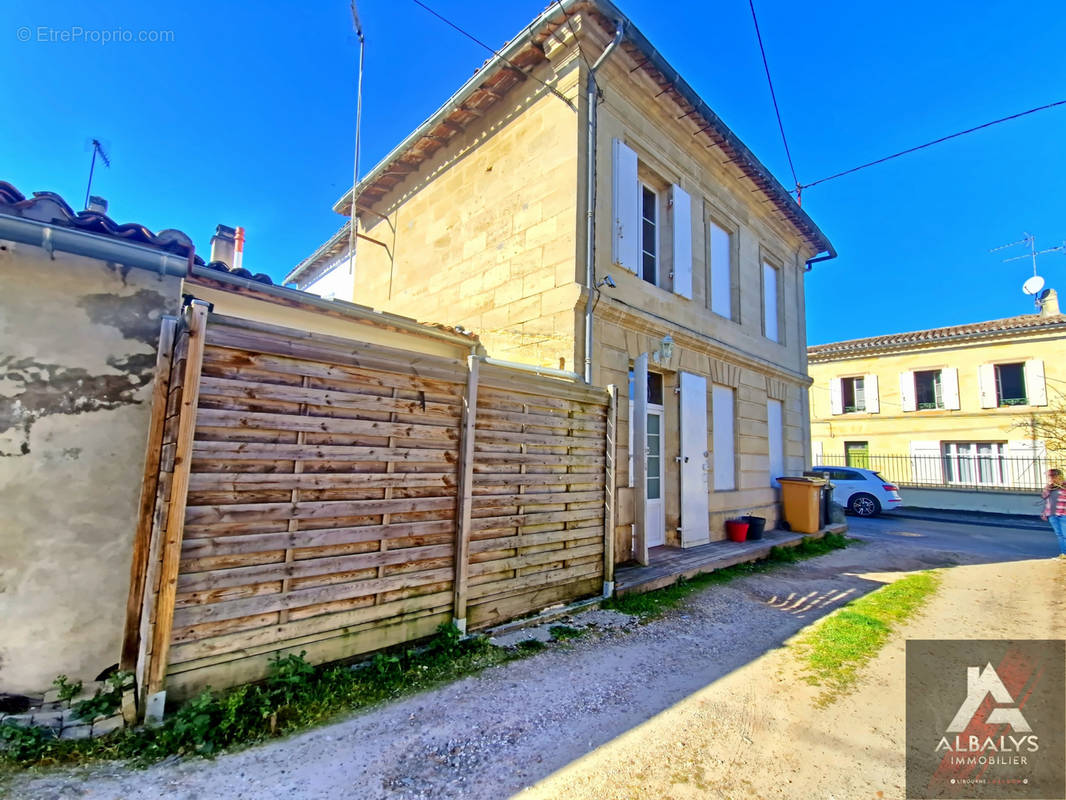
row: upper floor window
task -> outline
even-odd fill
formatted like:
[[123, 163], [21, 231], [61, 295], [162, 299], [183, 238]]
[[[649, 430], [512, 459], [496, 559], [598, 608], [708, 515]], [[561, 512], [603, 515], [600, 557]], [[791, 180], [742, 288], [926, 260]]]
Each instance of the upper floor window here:
[[659, 201], [658, 193], [646, 184], [641, 183], [641, 235], [640, 239], [641, 261], [641, 275], [644, 280], [655, 285], [659, 285]]
[[1022, 405], [1035, 406], [1047, 406], [1047, 392], [1043, 361], [1039, 359], [1032, 359], [1022, 362], [981, 365], [978, 370], [978, 380], [981, 408], [1009, 407]]
[[919, 410], [944, 408], [942, 377], [941, 370], [930, 370], [914, 372], [916, 403]]
[[779, 301], [780, 291], [779, 269], [773, 265], [764, 261], [762, 266], [763, 274], [763, 331], [766, 338], [776, 342], [781, 342], [781, 305]]
[[928, 410], [939, 409], [958, 410], [960, 406], [958, 372], [956, 368], [944, 368], [916, 371], [908, 371], [900, 374], [900, 387], [901, 407], [903, 411]]
[[997, 406], [1005, 406], [1024, 405], [1028, 403], [1025, 376], [1024, 363], [996, 364], [995, 367]]
[[636, 151], [620, 140], [614, 139], [612, 153], [612, 196], [613, 200], [612, 261], [650, 283], [691, 300], [692, 294], [692, 231], [691, 198], [679, 185], [664, 178], [662, 172], [639, 159]]
[[734, 267], [734, 232], [712, 219], [708, 224], [709, 236], [709, 305], [713, 312], [736, 322], [738, 316], [737, 312], [739, 288]]
[[842, 397], [843, 411], [847, 413], [866, 411], [866, 405], [864, 389], [864, 379], [861, 377], [842, 378]]
[[830, 379], [830, 397], [831, 413], [835, 415], [862, 412], [879, 413], [878, 382], [877, 376], [873, 374], [838, 378]]

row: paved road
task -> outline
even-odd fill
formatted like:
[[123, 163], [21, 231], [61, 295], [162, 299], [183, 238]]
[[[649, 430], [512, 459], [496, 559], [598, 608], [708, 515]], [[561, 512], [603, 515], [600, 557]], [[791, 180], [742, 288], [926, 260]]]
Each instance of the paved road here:
[[[985, 604], [973, 604], [985, 622], [1005, 621], [988, 635], [1062, 635], [1033, 627], [1036, 611], [1009, 605], [1035, 595], [1016, 588], [1032, 584], [1040, 598], [1065, 598], [1066, 565], [1048, 559], [1055, 551], [1051, 532], [886, 517], [872, 520], [849, 519], [856, 535], [868, 544], [710, 588], [693, 595], [683, 607], [652, 623], [608, 629], [447, 686], [372, 709], [337, 723], [209, 761], [193, 758], [136, 772], [117, 764], [24, 777], [10, 785], [10, 797], [45, 800], [78, 797], [84, 800], [234, 800], [284, 796], [290, 800], [349, 797], [365, 800], [499, 800], [536, 784], [529, 797], [604, 800], [671, 797], [677, 800], [738, 797], [868, 799], [885, 788], [884, 798], [896, 798], [901, 747], [895, 727], [882, 738], [837, 753], [794, 746], [806, 737], [836, 743], [847, 720], [869, 720], [852, 706], [834, 706], [831, 717], [815, 711], [786, 644], [791, 637], [826, 614], [909, 570], [965, 564], [949, 574], [984, 572], [970, 581], [984, 593]], [[873, 770], [861, 780], [849, 778], [857, 762]], [[884, 699], [877, 689], [866, 705], [875, 707]], [[954, 606], [933, 618], [956, 619]], [[847, 768], [825, 770], [823, 764], [848, 764]], [[1054, 575], [1059, 585], [1042, 587]]]
[[929, 549], [959, 553], [959, 563], [975, 563], [996, 560], [1012, 560], [1053, 557], [1058, 551], [1054, 535], [1046, 522], [1035, 526], [1027, 519], [1000, 525], [994, 518], [987, 516], [961, 522], [909, 518], [886, 514], [876, 518], [865, 519], [849, 516], [847, 520], [852, 535], [881, 542], [913, 545], [917, 549]]

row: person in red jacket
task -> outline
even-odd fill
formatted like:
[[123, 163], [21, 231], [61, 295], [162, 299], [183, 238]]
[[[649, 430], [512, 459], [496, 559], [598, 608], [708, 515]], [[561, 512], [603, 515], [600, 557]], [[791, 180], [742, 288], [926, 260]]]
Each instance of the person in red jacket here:
[[1042, 496], [1045, 501], [1041, 518], [1048, 521], [1056, 535], [1060, 552], [1060, 558], [1066, 558], [1066, 485], [1061, 469], [1053, 468], [1047, 472], [1048, 482], [1042, 492]]

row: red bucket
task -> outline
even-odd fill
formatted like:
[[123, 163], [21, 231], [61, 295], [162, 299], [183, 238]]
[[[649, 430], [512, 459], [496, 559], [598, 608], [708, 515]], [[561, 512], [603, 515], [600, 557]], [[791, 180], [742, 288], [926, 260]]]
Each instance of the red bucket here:
[[737, 542], [746, 542], [749, 523], [745, 521], [733, 520], [728, 520], [725, 524], [728, 538], [732, 541]]

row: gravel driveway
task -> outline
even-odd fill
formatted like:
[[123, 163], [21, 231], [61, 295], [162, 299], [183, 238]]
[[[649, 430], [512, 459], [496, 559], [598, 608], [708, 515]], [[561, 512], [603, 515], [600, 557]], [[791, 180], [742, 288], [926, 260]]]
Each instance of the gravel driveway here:
[[[913, 540], [873, 541], [806, 562], [709, 588], [692, 597], [684, 607], [655, 622], [603, 630], [441, 688], [361, 713], [346, 721], [209, 761], [195, 758], [159, 764], [141, 772], [114, 765], [21, 778], [8, 787], [14, 797], [40, 798], [79, 797], [106, 800], [222, 798], [464, 798], [497, 800], [525, 789], [629, 732], [639, 737], [643, 724], [728, 676], [735, 681], [741, 669], [780, 647], [790, 636], [841, 604], [877, 588], [886, 577], [878, 575], [982, 559], [959, 552], [923, 548]], [[753, 718], [716, 743], [716, 758], [739, 753], [757, 720]], [[756, 695], [779, 679], [757, 674], [748, 685]], [[612, 790], [588, 797], [632, 796], [618, 783]]]

